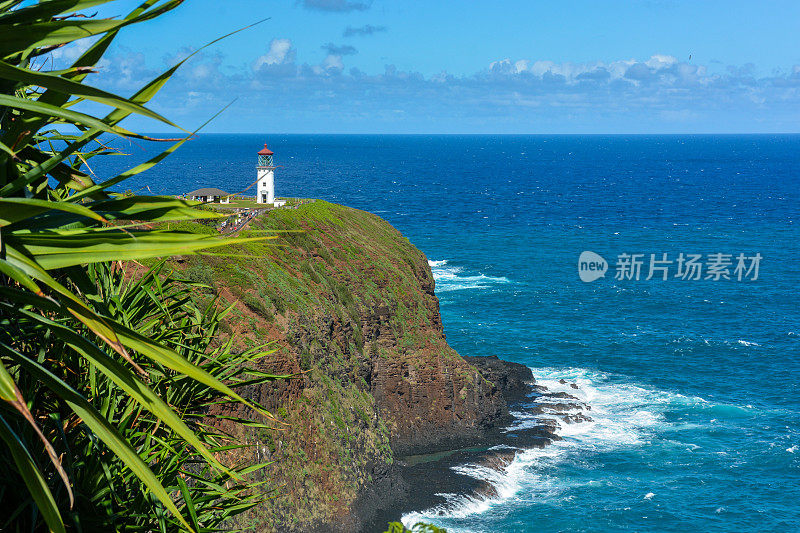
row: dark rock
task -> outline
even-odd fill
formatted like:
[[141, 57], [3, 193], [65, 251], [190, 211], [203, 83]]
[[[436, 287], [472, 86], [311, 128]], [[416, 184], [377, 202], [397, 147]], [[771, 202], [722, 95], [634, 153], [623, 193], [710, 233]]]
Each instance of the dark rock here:
[[593, 422], [592, 418], [582, 413], [578, 413], [576, 414], [570, 414], [562, 415], [560, 418], [567, 423]]
[[569, 394], [565, 392], [557, 392], [555, 393], [548, 393], [547, 395], [553, 398], [559, 398], [568, 399], [579, 400], [579, 398], [575, 396]]
[[535, 382], [531, 369], [522, 364], [502, 360], [495, 356], [467, 356], [462, 358], [477, 369], [485, 379], [493, 383], [499, 390], [508, 403], [515, 402], [525, 397], [531, 390], [531, 386]]
[[580, 411], [586, 409], [586, 404], [581, 403], [563, 402], [554, 402], [550, 403], [544, 402], [540, 402], [536, 405], [545, 412], [549, 411], [558, 413], [572, 411]]

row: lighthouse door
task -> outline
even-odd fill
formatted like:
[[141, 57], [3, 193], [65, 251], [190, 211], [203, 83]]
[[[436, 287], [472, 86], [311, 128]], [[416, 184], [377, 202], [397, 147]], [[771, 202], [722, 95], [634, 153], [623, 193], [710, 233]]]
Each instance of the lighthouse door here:
[[267, 195], [266, 193], [262, 193], [261, 196], [261, 203], [266, 203], [267, 201]]

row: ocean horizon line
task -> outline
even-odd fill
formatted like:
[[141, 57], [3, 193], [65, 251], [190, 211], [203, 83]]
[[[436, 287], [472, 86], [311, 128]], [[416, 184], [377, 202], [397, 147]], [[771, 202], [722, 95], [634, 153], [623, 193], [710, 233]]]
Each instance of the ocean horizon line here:
[[[323, 132], [205, 132], [193, 134], [197, 136], [220, 135], [265, 135], [288, 136], [309, 136], [313, 135], [336, 136], [355, 136], [420, 137], [424, 136], [437, 137], [497, 137], [501, 136], [506, 137], [656, 137], [679, 136], [705, 137], [712, 136], [718, 137], [775, 136], [800, 136], [800, 131], [797, 132], [729, 132], [725, 133], [703, 132], [683, 133], [679, 132], [665, 133], [539, 133], [387, 133], [379, 132], [371, 133]], [[145, 132], [144, 135], [174, 135], [176, 132], [162, 131], [156, 132]]]

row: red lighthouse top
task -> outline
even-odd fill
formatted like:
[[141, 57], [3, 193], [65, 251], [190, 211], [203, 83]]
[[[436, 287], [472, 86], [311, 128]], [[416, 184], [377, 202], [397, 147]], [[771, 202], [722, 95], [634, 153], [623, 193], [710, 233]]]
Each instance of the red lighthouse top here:
[[264, 148], [258, 152], [258, 155], [272, 155], [275, 153], [270, 150], [267, 147], [266, 142], [264, 145]]

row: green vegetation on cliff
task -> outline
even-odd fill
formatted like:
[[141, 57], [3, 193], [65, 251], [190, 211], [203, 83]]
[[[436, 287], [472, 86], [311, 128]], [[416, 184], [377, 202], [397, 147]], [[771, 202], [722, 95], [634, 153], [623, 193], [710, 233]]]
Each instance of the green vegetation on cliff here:
[[[278, 232], [279, 243], [247, 243], [228, 250], [230, 256], [190, 258], [188, 273], [200, 281], [211, 281], [225, 286], [253, 312], [271, 321], [289, 311], [291, 315], [310, 316], [320, 313], [320, 306], [335, 314], [348, 314], [355, 329], [353, 339], [358, 349], [363, 350], [365, 341], [357, 313], [385, 302], [387, 296], [401, 304], [402, 314], [392, 316], [392, 328], [407, 343], [423, 344], [425, 339], [416, 337], [414, 331], [405, 331], [409, 324], [419, 324], [430, 318], [424, 306], [402, 307], [403, 295], [419, 290], [418, 277], [422, 254], [394, 229], [376, 216], [322, 201], [317, 201], [292, 209], [279, 209], [253, 221], [246, 236], [262, 231]], [[264, 328], [255, 328], [244, 334], [252, 341], [270, 340]], [[405, 275], [408, 267], [415, 276]]]
[[398, 452], [458, 445], [464, 439], [480, 438], [480, 431], [505, 408], [491, 383], [486, 382], [449, 347], [444, 339], [432, 277], [425, 256], [387, 222], [369, 213], [317, 200], [297, 207], [273, 210], [254, 220], [244, 234], [253, 235], [275, 231], [279, 238], [271, 244], [253, 242], [227, 247], [222, 255], [187, 257], [181, 266], [185, 275], [210, 286], [208, 293], [195, 296], [202, 301], [217, 295], [235, 305], [221, 331], [242, 349], [266, 341], [274, 341], [278, 351], [261, 362], [264, 372], [297, 373], [299, 377], [266, 390], [253, 388], [244, 393], [280, 414], [286, 425], [275, 431], [243, 432], [242, 438], [262, 451], [247, 460], [275, 459], [270, 476], [284, 481], [277, 496], [249, 513], [247, 524], [270, 530], [353, 530], [364, 517], [352, 514], [353, 505], [367, 498], [373, 506], [387, 505], [381, 483], [392, 485], [392, 465]]

